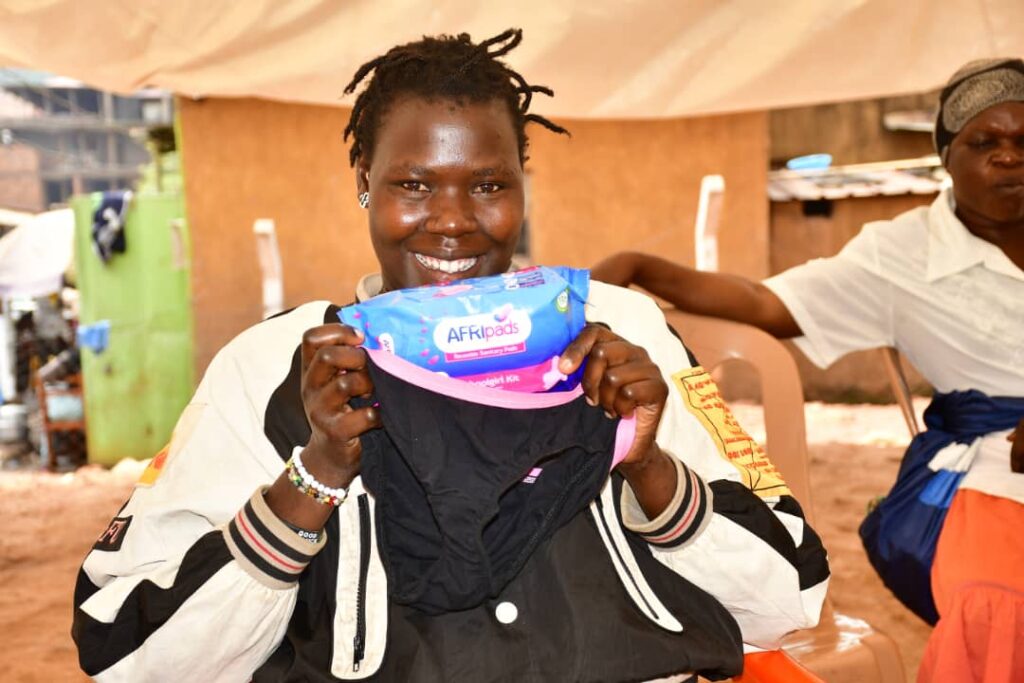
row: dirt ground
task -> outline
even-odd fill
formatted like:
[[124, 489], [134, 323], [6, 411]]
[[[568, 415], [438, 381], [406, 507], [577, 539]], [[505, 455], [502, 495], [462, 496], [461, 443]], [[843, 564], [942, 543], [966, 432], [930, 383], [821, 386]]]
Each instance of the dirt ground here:
[[122, 467], [117, 472], [88, 466], [73, 473], [53, 474], [38, 472], [0, 472], [0, 583], [4, 588], [0, 597], [0, 680], [11, 683], [42, 683], [90, 680], [78, 670], [76, 652], [70, 636], [72, 597], [77, 569], [89, 548], [125, 500], [137, 476], [137, 468]]
[[[78, 670], [75, 650], [70, 637], [71, 603], [76, 571], [85, 553], [126, 498], [141, 470], [136, 463], [127, 462], [109, 471], [91, 466], [66, 475], [27, 471], [0, 471], [0, 582], [0, 681], [7, 683], [47, 683], [88, 680]], [[893, 480], [902, 450], [909, 437], [895, 406], [843, 406], [808, 404], [806, 410], [811, 458], [811, 475], [818, 518], [817, 527], [829, 551], [833, 570], [832, 595], [837, 611], [868, 620], [873, 626], [895, 638], [901, 649], [908, 680], [912, 681], [930, 629], [894, 600], [872, 571], [860, 547], [856, 531], [869, 499], [886, 491]], [[758, 406], [736, 405], [737, 417], [757, 439], [763, 433]]]

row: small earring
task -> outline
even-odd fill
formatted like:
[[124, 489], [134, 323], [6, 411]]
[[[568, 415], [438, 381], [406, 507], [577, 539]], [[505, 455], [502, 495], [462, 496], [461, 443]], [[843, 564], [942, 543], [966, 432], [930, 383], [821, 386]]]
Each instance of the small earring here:
[[370, 197], [369, 192], [365, 191], [359, 194], [358, 199], [359, 206], [364, 209], [368, 208], [370, 201]]

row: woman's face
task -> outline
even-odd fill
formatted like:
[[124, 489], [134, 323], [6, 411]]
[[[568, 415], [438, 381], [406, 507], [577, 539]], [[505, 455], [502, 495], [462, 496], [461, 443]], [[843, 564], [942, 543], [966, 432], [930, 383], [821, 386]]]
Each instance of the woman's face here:
[[958, 212], [970, 228], [972, 224], [1018, 224], [1024, 220], [1024, 103], [1010, 102], [988, 108], [970, 120], [950, 143], [947, 167], [953, 181], [953, 189]]
[[524, 219], [523, 172], [515, 129], [507, 105], [497, 100], [462, 105], [446, 100], [432, 101], [411, 97], [395, 102], [385, 114], [378, 131], [371, 161], [357, 164], [357, 190], [370, 192], [368, 211], [371, 238], [381, 269], [385, 291], [505, 272], [509, 266]]

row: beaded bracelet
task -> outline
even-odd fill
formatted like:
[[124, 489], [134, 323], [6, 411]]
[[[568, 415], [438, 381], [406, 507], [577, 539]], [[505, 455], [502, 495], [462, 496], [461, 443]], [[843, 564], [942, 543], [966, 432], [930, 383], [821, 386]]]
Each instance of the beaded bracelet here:
[[315, 479], [304, 467], [301, 460], [300, 453], [297, 449], [286, 465], [287, 476], [296, 488], [319, 503], [327, 505], [340, 506], [347, 497], [347, 489], [342, 487], [336, 488], [329, 487]]
[[299, 537], [314, 543], [319, 541], [324, 532], [322, 530], [317, 532], [307, 530], [297, 526], [283, 519], [279, 520], [284, 523], [289, 529], [296, 533]]

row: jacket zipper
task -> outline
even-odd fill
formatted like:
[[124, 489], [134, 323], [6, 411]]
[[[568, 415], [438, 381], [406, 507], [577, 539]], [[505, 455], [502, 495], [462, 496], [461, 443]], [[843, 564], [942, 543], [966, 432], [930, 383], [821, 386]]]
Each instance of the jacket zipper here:
[[356, 631], [353, 644], [354, 650], [353, 671], [358, 672], [365, 653], [366, 619], [366, 588], [369, 565], [371, 537], [369, 506], [367, 495], [364, 493], [359, 495], [357, 500], [358, 504], [360, 536], [360, 557], [359, 576], [356, 600]]

